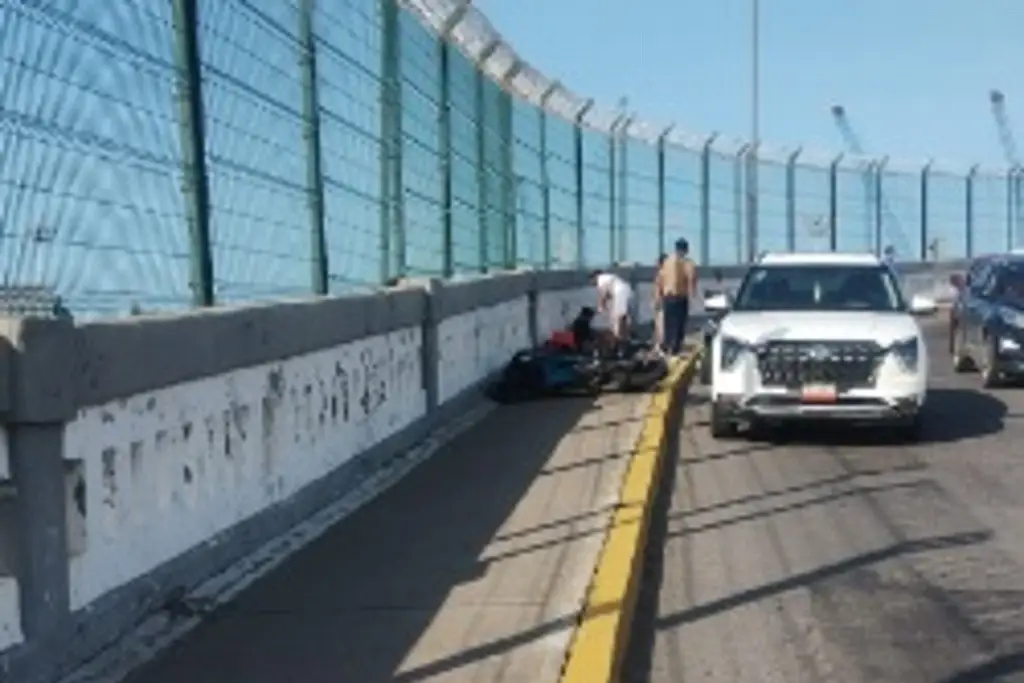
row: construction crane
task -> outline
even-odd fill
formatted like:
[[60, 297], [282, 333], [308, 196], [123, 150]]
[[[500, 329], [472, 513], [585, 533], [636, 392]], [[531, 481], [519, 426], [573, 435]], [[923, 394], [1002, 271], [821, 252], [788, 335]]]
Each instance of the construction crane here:
[[1024, 230], [1024, 169], [1007, 112], [1004, 92], [994, 88], [990, 93], [990, 100], [1002, 149], [1011, 174], [1013, 191], [1012, 198], [1016, 229], [1011, 231], [1009, 238], [1012, 247]]
[[[876, 196], [877, 187], [873, 180], [871, 171], [867, 170], [862, 175], [866, 207], [865, 217], [869, 225], [872, 223], [876, 202], [880, 201], [882, 213], [887, 225], [891, 227], [891, 234], [897, 236], [903, 248], [908, 247], [898, 218], [892, 209], [883, 193], [881, 197]], [[854, 154], [862, 157], [867, 155], [859, 138], [851, 125], [845, 109], [842, 105], [834, 105], [831, 109], [832, 116], [849, 151]], [[885, 250], [890, 251], [892, 246], [887, 246]], [[876, 246], [881, 249], [881, 245]]]

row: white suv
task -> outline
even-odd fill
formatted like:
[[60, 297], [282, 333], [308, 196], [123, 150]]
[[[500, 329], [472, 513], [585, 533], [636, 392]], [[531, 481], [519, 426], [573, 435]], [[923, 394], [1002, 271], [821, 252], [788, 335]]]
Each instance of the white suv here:
[[703, 305], [707, 313], [724, 313], [704, 361], [710, 365], [712, 437], [721, 438], [736, 436], [740, 424], [774, 423], [790, 419], [846, 420], [894, 426], [904, 439], [915, 440], [920, 434], [922, 409], [927, 395], [928, 356], [916, 316], [935, 313], [937, 302], [919, 295], [906, 302], [892, 269], [873, 255], [849, 254], [766, 254], [751, 266], [732, 302], [727, 295], [710, 296]]

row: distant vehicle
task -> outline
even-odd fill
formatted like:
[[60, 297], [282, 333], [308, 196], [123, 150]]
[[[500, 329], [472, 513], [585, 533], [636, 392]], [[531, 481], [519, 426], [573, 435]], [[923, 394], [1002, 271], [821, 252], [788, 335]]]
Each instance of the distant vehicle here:
[[957, 372], [980, 371], [984, 387], [995, 387], [1007, 381], [1024, 379], [1024, 253], [1011, 253], [1004, 255], [987, 255], [973, 260], [965, 276], [955, 275], [949, 279], [959, 293], [950, 311], [949, 336], [949, 349]]
[[723, 313], [709, 350], [711, 397], [711, 432], [714, 439], [736, 436], [741, 424], [768, 424], [794, 419], [837, 420], [886, 425], [895, 429], [901, 439], [914, 440], [919, 438], [927, 392], [928, 356], [915, 315], [934, 314], [937, 304], [927, 297], [915, 296], [907, 303], [891, 267], [873, 254], [767, 254], [748, 270], [733, 302], [725, 294], [705, 300], [705, 311]]

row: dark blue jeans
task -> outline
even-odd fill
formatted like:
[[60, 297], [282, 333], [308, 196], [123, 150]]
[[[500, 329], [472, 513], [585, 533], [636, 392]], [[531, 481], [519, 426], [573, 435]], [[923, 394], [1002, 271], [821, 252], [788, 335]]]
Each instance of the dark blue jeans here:
[[689, 312], [689, 299], [685, 296], [666, 296], [663, 300], [663, 321], [665, 350], [672, 355], [680, 353], [685, 338]]

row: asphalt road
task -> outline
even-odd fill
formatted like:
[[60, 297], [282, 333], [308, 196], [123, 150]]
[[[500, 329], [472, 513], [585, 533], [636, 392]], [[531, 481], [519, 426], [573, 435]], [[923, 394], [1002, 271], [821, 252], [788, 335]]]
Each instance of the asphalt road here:
[[1024, 682], [1024, 463], [1024, 388], [982, 391], [978, 376], [953, 374], [939, 324], [928, 324], [933, 376], [925, 439], [917, 446], [894, 446], [871, 430], [801, 429], [778, 433], [768, 442], [714, 442], [708, 434], [706, 399], [696, 387], [687, 403], [674, 460], [670, 460], [658, 505], [624, 683], [935, 683]]

